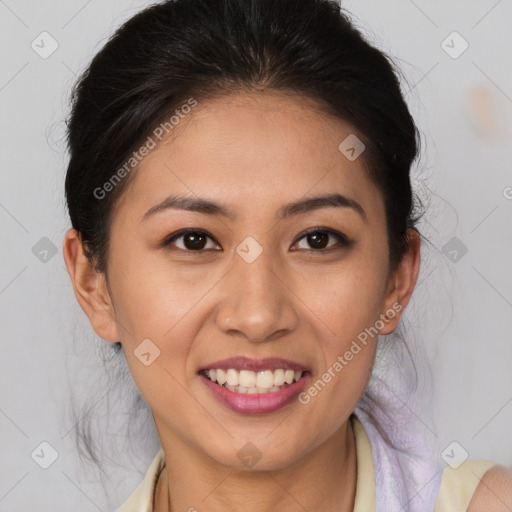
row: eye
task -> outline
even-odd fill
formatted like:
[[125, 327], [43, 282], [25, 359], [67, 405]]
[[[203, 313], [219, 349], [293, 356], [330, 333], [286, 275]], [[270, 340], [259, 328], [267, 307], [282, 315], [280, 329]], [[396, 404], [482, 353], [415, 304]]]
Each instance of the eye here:
[[[176, 245], [178, 249], [190, 252], [192, 251], [199, 252], [208, 249], [215, 249], [219, 246], [213, 238], [205, 231], [198, 229], [187, 229], [174, 233], [167, 238], [166, 238], [162, 244], [164, 247]], [[179, 243], [175, 244], [176, 241], [181, 241], [182, 238], [181, 247]], [[208, 240], [214, 243], [208, 246]]]
[[318, 252], [325, 250], [336, 249], [336, 243], [329, 243], [333, 239], [338, 242], [339, 248], [352, 246], [352, 242], [342, 233], [326, 228], [315, 227], [308, 230], [304, 233], [302, 235], [294, 244], [295, 245], [303, 239], [311, 247], [298, 247], [307, 250], [312, 250]]
[[[339, 248], [351, 246], [353, 242], [348, 239], [344, 234], [328, 228], [322, 228], [316, 227], [303, 232], [302, 235], [293, 245], [299, 244], [298, 248], [318, 252], [332, 250]], [[170, 246], [174, 246], [181, 250], [188, 252], [204, 252], [204, 250], [222, 250], [214, 238], [205, 231], [200, 229], [184, 229], [172, 234], [163, 241], [162, 246], [166, 247]], [[300, 246], [301, 240], [305, 240], [309, 247]]]

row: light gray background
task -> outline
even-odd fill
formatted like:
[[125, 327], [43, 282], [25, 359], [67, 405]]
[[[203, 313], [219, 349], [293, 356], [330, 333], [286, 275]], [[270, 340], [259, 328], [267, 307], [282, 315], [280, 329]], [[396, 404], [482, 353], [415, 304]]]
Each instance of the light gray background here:
[[[408, 80], [403, 89], [423, 136], [423, 157], [414, 172], [414, 183], [422, 199], [429, 197], [429, 211], [419, 227], [433, 245], [426, 245], [417, 292], [406, 314], [415, 334], [409, 343], [429, 356], [435, 393], [433, 414], [415, 410], [419, 422], [434, 433], [441, 449], [455, 440], [474, 458], [485, 458], [512, 465], [512, 230], [512, 72], [511, 0], [451, 1], [401, 0], [343, 1], [373, 41], [394, 57]], [[121, 0], [107, 2], [75, 0], [42, 1], [0, 0], [0, 51], [1, 171], [0, 208], [1, 238], [0, 295], [2, 341], [0, 423], [1, 474], [0, 479], [0, 511], [23, 512], [36, 506], [40, 511], [109, 511], [128, 496], [142, 476], [131, 467], [121, 468], [107, 499], [98, 481], [87, 477], [77, 463], [71, 425], [65, 411], [70, 391], [68, 373], [73, 377], [94, 354], [86, 347], [95, 338], [75, 300], [62, 257], [62, 238], [69, 225], [64, 206], [63, 187], [66, 159], [63, 135], [70, 88], [76, 76], [119, 24], [149, 2]], [[31, 452], [45, 440], [58, 452], [58, 459], [45, 471], [31, 459]], [[60, 46], [51, 56], [44, 60], [30, 46], [43, 30], [49, 32]], [[470, 45], [456, 60], [446, 53], [441, 43], [456, 30]], [[58, 251], [44, 263], [31, 249], [46, 236]], [[468, 252], [454, 263], [449, 243], [456, 236]], [[448, 40], [455, 52], [461, 42]], [[154, 454], [149, 452], [139, 471]]]

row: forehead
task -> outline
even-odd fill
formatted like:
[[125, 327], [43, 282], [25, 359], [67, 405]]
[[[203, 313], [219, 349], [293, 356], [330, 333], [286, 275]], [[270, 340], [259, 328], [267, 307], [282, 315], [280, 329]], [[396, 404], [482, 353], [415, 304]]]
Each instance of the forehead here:
[[349, 124], [325, 113], [312, 99], [280, 93], [240, 93], [199, 102], [187, 115], [182, 115], [178, 124], [139, 164], [121, 203], [130, 202], [130, 210], [145, 211], [172, 193], [178, 193], [215, 199], [231, 205], [242, 215], [252, 215], [263, 208], [292, 201], [304, 196], [337, 192], [352, 198], [377, 212], [383, 205], [379, 192], [369, 178], [363, 155], [352, 161], [338, 148], [344, 140], [357, 134]]

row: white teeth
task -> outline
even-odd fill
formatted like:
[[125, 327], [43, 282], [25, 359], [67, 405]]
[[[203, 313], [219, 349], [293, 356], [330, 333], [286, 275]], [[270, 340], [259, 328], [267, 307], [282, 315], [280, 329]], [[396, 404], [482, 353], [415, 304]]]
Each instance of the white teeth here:
[[222, 369], [218, 369], [217, 371], [216, 369], [216, 379], [218, 384], [223, 385], [226, 381], [226, 372], [223, 370]]
[[264, 370], [266, 371], [262, 371], [258, 372], [256, 380], [256, 387], [260, 388], [269, 389], [273, 386], [274, 382], [274, 376], [272, 371], [270, 370]]
[[276, 369], [274, 373], [274, 385], [276, 386], [280, 386], [284, 384], [285, 380], [285, 373], [283, 369]]
[[257, 372], [246, 370], [239, 371], [235, 369], [232, 368], [228, 369], [209, 369], [203, 373], [213, 382], [215, 382], [233, 392], [244, 394], [251, 394], [275, 392], [283, 388], [286, 384], [289, 385], [300, 380], [303, 375], [303, 371], [296, 371], [288, 369], [265, 370]]
[[241, 370], [239, 376], [239, 382], [240, 386], [243, 386], [249, 388], [254, 387], [256, 384], [256, 376], [255, 372], [246, 370]]
[[239, 384], [239, 373], [234, 369], [229, 369], [228, 368], [226, 377], [227, 381], [227, 384], [231, 386], [238, 386]]

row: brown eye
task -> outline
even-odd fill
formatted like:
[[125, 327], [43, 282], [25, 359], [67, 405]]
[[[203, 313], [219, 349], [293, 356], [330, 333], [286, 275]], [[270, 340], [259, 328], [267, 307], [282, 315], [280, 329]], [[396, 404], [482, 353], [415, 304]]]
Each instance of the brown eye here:
[[[308, 250], [319, 251], [334, 248], [337, 244], [341, 247], [347, 247], [351, 245], [351, 243], [345, 235], [341, 233], [328, 229], [313, 228], [305, 233], [295, 244], [299, 244], [304, 239], [309, 247], [302, 246], [298, 248]], [[334, 239], [334, 243], [330, 242]]]
[[329, 239], [329, 234], [322, 232], [317, 232], [312, 234], [307, 235], [307, 241], [309, 245], [313, 248], [318, 249], [323, 249], [327, 246]]
[[[202, 230], [185, 230], [174, 234], [164, 242], [163, 246], [176, 246], [178, 249], [186, 251], [193, 251], [200, 252], [206, 249], [215, 249], [219, 246], [215, 242], [212, 237]], [[211, 241], [210, 246], [208, 246], [209, 241]]]

